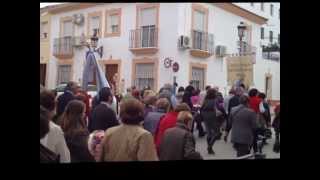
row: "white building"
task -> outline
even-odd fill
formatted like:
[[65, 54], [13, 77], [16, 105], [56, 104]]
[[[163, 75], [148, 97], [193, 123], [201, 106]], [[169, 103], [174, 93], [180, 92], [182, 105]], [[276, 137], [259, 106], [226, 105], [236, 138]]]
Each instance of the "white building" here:
[[[175, 75], [179, 86], [186, 86], [191, 80], [194, 85], [202, 89], [207, 85], [218, 86], [222, 92], [226, 93], [230, 86], [227, 82], [227, 58], [231, 55], [239, 52], [237, 43], [239, 39], [237, 26], [243, 21], [247, 27], [246, 35], [244, 41], [254, 49], [256, 62], [253, 66], [253, 86], [262, 91], [266, 90], [265, 81], [269, 79], [268, 92], [269, 99], [280, 100], [280, 63], [262, 59], [260, 32], [262, 25], [266, 23], [268, 19], [244, 9], [234, 3], [116, 3], [94, 4], [74, 3], [72, 4], [64, 4], [50, 10], [51, 14], [51, 34], [50, 39], [52, 50], [48, 67], [49, 71], [48, 80], [48, 88], [55, 88], [60, 82], [72, 80], [81, 82], [87, 47], [73, 47], [74, 43], [83, 34], [87, 37], [91, 36], [94, 29], [99, 29], [99, 45], [104, 47], [102, 58], [97, 56], [99, 62], [106, 74], [109, 81], [113, 81], [112, 78], [116, 72], [118, 76], [113, 80], [122, 90], [133, 85], [140, 87], [148, 85], [157, 90], [166, 83], [172, 83]], [[179, 71], [175, 73], [164, 65], [165, 59], [169, 59], [179, 64]], [[179, 48], [178, 41], [181, 35], [188, 37], [190, 42], [185, 44], [190, 48]], [[226, 54], [221, 57], [216, 52], [218, 45], [226, 46]], [[73, 23], [75, 13], [84, 17], [83, 22]]]

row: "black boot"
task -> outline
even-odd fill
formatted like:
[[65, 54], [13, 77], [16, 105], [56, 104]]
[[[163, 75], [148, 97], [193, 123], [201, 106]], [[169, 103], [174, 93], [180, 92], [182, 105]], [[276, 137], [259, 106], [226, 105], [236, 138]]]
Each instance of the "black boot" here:
[[213, 147], [208, 147], [207, 150], [208, 150], [208, 154], [213, 154], [214, 156], [215, 153], [212, 148]]
[[199, 138], [204, 137], [206, 134], [206, 132], [199, 132]]

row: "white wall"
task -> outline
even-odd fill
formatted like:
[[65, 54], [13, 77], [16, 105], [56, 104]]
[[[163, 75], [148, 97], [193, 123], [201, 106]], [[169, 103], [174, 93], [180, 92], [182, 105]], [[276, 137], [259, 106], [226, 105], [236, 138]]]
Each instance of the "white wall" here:
[[[186, 86], [189, 81], [189, 62], [207, 63], [207, 80], [206, 84], [211, 85], [219, 86], [221, 91], [225, 94], [224, 89], [228, 90], [227, 81], [226, 63], [225, 59], [217, 58], [214, 56], [204, 59], [191, 56], [189, 50], [179, 50], [177, 46], [178, 37], [181, 35], [191, 36], [191, 11], [192, 13], [191, 3], [160, 3], [159, 14], [159, 51], [153, 55], [145, 55], [147, 57], [156, 57], [159, 61], [158, 89], [166, 83], [171, 83], [173, 80], [173, 74], [172, 69], [166, 69], [163, 64], [164, 58], [169, 57], [180, 64], [180, 71], [176, 74], [178, 85]], [[129, 34], [130, 30], [135, 29], [136, 19], [136, 3], [115, 3], [113, 4], [104, 4], [87, 9], [58, 14], [52, 16], [51, 35], [51, 42], [53, 48], [53, 39], [59, 37], [59, 29], [60, 17], [71, 16], [76, 13], [83, 13], [87, 17], [87, 13], [101, 10], [103, 11], [102, 26], [104, 26], [104, 14], [106, 9], [122, 7], [121, 32], [121, 37], [100, 38], [99, 43], [104, 45], [104, 54], [102, 59], [109, 59], [111, 55], [113, 59], [122, 59], [120, 79], [125, 78], [125, 88], [131, 86], [131, 71], [132, 59], [145, 57], [143, 55], [137, 56], [133, 54], [129, 50]], [[233, 14], [225, 11], [211, 4], [205, 4], [209, 9], [209, 24], [208, 28], [209, 32], [214, 34], [214, 40], [215, 46], [219, 45], [223, 45], [227, 46], [227, 53], [238, 53], [237, 44], [238, 38], [237, 27], [241, 21], [251, 24], [253, 28], [252, 40], [254, 46], [259, 47], [260, 39], [260, 26]], [[280, 99], [280, 63], [262, 60], [261, 55], [261, 48], [258, 48], [256, 64], [254, 66], [254, 86], [264, 92], [265, 74], [269, 72], [272, 74], [272, 99]], [[86, 48], [75, 51], [74, 62], [74, 75], [73, 80], [77, 81], [82, 78], [82, 72]], [[54, 88], [56, 85], [57, 68], [56, 67], [56, 58], [51, 54], [51, 58], [49, 66], [49, 88]], [[274, 16], [277, 17], [277, 6], [274, 7]], [[265, 5], [266, 13], [269, 6]], [[75, 30], [81, 34], [81, 31]], [[255, 7], [260, 9], [260, 6]]]

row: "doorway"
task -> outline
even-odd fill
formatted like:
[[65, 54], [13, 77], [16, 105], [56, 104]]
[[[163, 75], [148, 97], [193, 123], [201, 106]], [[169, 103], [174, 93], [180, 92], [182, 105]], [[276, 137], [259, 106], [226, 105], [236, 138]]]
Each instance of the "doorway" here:
[[45, 84], [46, 80], [46, 64], [40, 64], [40, 84], [44, 86], [47, 84]]
[[116, 79], [114, 77], [116, 73], [117, 75], [118, 71], [118, 64], [106, 64], [105, 67], [105, 73], [107, 80], [111, 87], [111, 83], [113, 87], [116, 85]]
[[265, 78], [265, 90], [266, 98], [270, 100], [271, 98], [272, 100], [272, 77], [271, 75], [267, 75]]

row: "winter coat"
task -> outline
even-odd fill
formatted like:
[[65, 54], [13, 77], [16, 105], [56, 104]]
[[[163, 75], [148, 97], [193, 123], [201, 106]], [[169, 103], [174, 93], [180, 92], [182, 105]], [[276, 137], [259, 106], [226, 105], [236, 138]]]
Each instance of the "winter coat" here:
[[165, 132], [161, 142], [160, 147], [159, 154], [160, 154], [159, 158], [161, 161], [172, 160], [193, 160], [202, 159], [202, 157], [199, 152], [196, 152], [195, 147], [195, 140], [192, 133], [190, 131], [185, 124], [178, 122], [175, 127], [167, 129]]
[[102, 155], [99, 161], [157, 161], [158, 159], [154, 142], [151, 133], [142, 128], [140, 125], [133, 125], [121, 124], [121, 125], [108, 129], [105, 134], [101, 144], [102, 150]]

